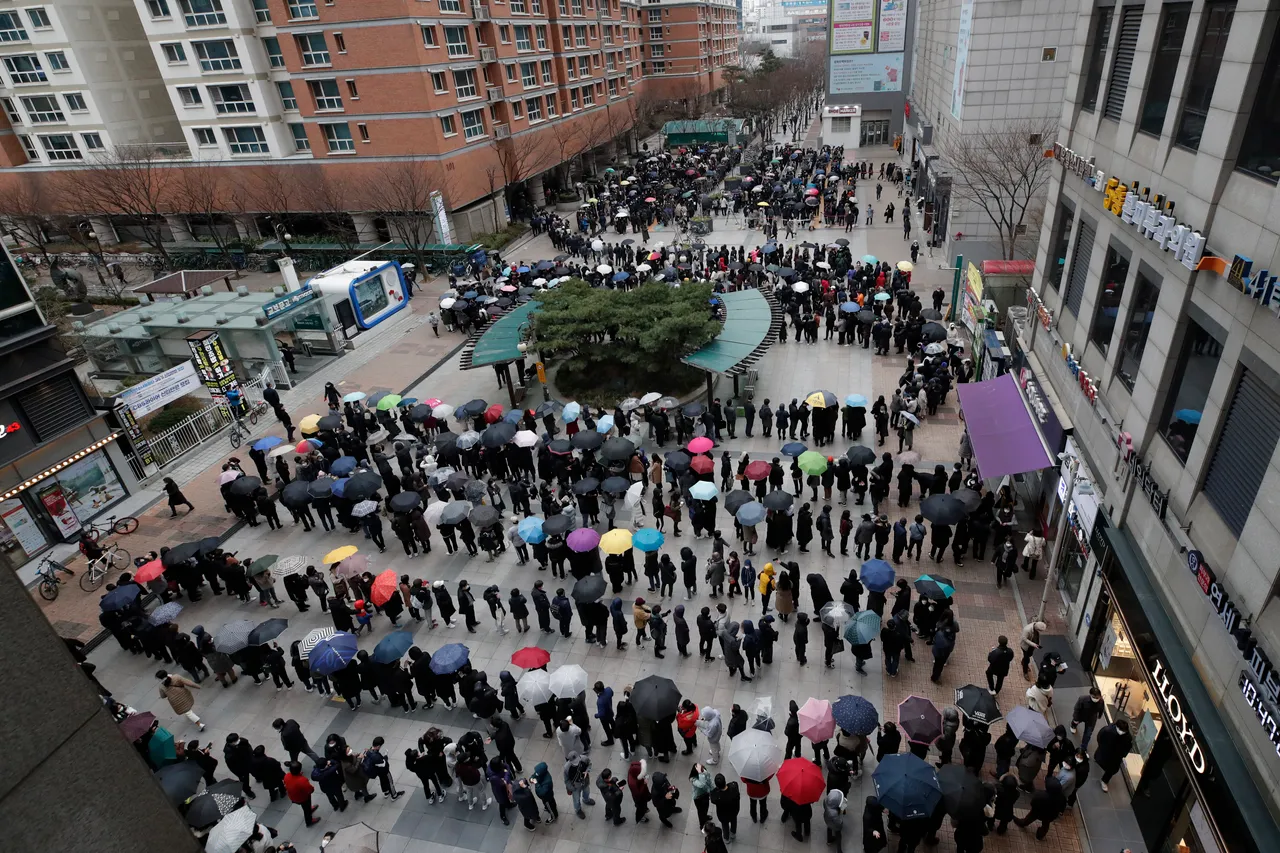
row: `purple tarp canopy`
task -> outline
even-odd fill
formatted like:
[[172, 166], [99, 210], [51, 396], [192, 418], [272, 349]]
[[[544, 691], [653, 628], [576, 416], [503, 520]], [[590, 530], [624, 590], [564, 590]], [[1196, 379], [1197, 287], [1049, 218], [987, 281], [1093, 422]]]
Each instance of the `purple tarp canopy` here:
[[1048, 467], [1054, 464], [1023, 401], [1012, 375], [1007, 373], [990, 381], [957, 384], [959, 400], [978, 466], [983, 478], [998, 478]]

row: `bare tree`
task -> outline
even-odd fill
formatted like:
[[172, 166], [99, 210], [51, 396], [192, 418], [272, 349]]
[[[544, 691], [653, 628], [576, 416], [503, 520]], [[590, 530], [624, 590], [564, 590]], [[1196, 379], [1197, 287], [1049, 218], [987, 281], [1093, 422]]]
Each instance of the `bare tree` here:
[[230, 266], [232, 262], [229, 246], [231, 241], [219, 226], [219, 220], [242, 213], [244, 209], [240, 187], [227, 179], [228, 168], [208, 163], [198, 163], [179, 170], [175, 201], [179, 209], [203, 219], [208, 223], [211, 238]]
[[306, 202], [305, 181], [301, 176], [303, 171], [300, 167], [263, 166], [244, 170], [241, 175], [242, 181], [241, 186], [247, 209], [263, 214], [271, 223], [288, 229], [291, 218], [300, 211], [307, 210]]
[[556, 170], [560, 186], [559, 193], [575, 193], [572, 177], [572, 162], [584, 149], [584, 140], [574, 120], [569, 117], [563, 117], [551, 124], [546, 135], [550, 135], [550, 140], [557, 157]]
[[370, 210], [387, 219], [389, 227], [402, 238], [420, 273], [425, 275], [428, 259], [423, 247], [430, 244], [444, 242], [444, 236], [438, 232], [430, 196], [435, 189], [441, 191], [447, 202], [453, 185], [436, 164], [414, 160], [383, 163], [365, 194]]
[[[952, 173], [953, 195], [974, 205], [985, 213], [998, 232], [1002, 258], [1010, 261], [1016, 257], [1021, 239], [1028, 234], [1030, 222], [1035, 221], [1037, 209], [1042, 208], [1053, 162], [1044, 156], [1044, 151], [1052, 145], [1057, 126], [1052, 120], [1042, 119], [1015, 121], [993, 125], [975, 133], [951, 135], [941, 146]], [[1038, 231], [1031, 239], [1038, 239]]]
[[42, 172], [24, 174], [0, 196], [0, 220], [4, 221], [6, 231], [12, 234], [18, 241], [35, 247], [47, 265], [51, 260], [48, 250], [52, 221], [52, 195]]
[[122, 145], [98, 158], [95, 164], [86, 169], [78, 169], [61, 175], [61, 192], [70, 208], [94, 215], [123, 215], [133, 219], [140, 231], [143, 241], [167, 262], [169, 258], [164, 242], [164, 210], [170, 209], [175, 195], [178, 169], [156, 147]]
[[317, 171], [307, 176], [305, 197], [308, 209], [318, 214], [324, 221], [326, 235], [345, 250], [353, 251], [361, 241], [350, 211], [361, 209], [361, 189], [341, 175]]

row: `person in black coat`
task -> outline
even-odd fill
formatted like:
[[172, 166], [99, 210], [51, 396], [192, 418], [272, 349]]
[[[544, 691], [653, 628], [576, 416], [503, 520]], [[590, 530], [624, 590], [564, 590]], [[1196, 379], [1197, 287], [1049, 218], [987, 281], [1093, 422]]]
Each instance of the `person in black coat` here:
[[408, 656], [412, 662], [410, 669], [417, 691], [423, 698], [427, 708], [433, 708], [436, 700], [436, 674], [430, 669], [431, 658], [430, 654], [422, 651], [419, 647], [415, 646], [409, 649]]
[[851, 569], [846, 579], [841, 585], [840, 589], [843, 601], [855, 611], [860, 609], [861, 596], [866, 589], [860, 580], [856, 569]]
[[863, 847], [864, 853], [876, 853], [887, 848], [887, 835], [883, 819], [884, 809], [875, 796], [867, 796], [862, 817], [863, 835]]
[[271, 801], [287, 796], [284, 786], [284, 779], [285, 775], [283, 767], [278, 760], [266, 754], [264, 745], [259, 745], [253, 749], [251, 761], [251, 773], [267, 791]]
[[714, 621], [711, 616], [709, 607], [702, 607], [696, 621], [700, 639], [700, 653], [704, 661], [711, 661], [715, 659], [712, 653], [716, 637], [716, 631]]
[[674, 610], [672, 619], [675, 642], [679, 653], [682, 657], [691, 657], [688, 647], [691, 638], [690, 629], [684, 616], [685, 610], [684, 605], [677, 605]]
[[796, 615], [796, 623], [793, 634], [793, 639], [797, 661], [803, 667], [807, 662], [808, 626], [810, 621], [808, 615], [799, 611]]
[[333, 686], [338, 695], [345, 699], [352, 710], [356, 709], [362, 702], [361, 695], [361, 682], [358, 661], [352, 660], [347, 666], [333, 674], [332, 679]]
[[510, 726], [502, 717], [495, 714], [488, 721], [490, 738], [500, 758], [508, 763], [511, 768], [517, 773], [523, 772], [522, 765], [516, 753], [516, 744], [514, 735]]
[[[824, 605], [834, 600], [829, 590], [825, 577], [817, 572], [808, 574], [806, 578], [813, 601], [813, 612], [819, 613]], [[800, 607], [797, 601], [797, 610]]]
[[1119, 769], [1125, 757], [1132, 751], [1133, 739], [1126, 721], [1118, 720], [1114, 723], [1100, 729], [1097, 735], [1097, 744], [1093, 758], [1101, 771], [1100, 784], [1104, 791], [1108, 791], [1108, 782]]
[[539, 580], [535, 582], [531, 595], [538, 618], [540, 628], [543, 633], [553, 633], [554, 630], [551, 625], [551, 611], [550, 600], [543, 586], [543, 581]]
[[234, 732], [227, 736], [223, 752], [224, 760], [228, 770], [239, 779], [246, 797], [253, 799], [257, 796], [251, 786], [250, 780], [252, 776], [254, 751], [251, 743]]

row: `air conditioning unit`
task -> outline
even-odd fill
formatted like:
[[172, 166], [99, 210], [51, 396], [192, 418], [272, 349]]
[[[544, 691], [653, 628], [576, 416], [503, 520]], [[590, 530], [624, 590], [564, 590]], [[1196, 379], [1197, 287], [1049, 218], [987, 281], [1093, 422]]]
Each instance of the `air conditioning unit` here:
[[510, 138], [510, 130], [509, 125], [502, 123], [495, 123], [493, 126], [495, 138], [500, 140]]
[[496, 50], [491, 47], [480, 47], [479, 52], [481, 61], [485, 63], [491, 63], [496, 61]]
[[487, 100], [490, 102], [497, 102], [503, 100], [504, 93], [502, 87], [491, 86], [486, 88], [487, 96]]
[[473, 10], [474, 20], [487, 21], [491, 20], [490, 10], [488, 4], [473, 3]]

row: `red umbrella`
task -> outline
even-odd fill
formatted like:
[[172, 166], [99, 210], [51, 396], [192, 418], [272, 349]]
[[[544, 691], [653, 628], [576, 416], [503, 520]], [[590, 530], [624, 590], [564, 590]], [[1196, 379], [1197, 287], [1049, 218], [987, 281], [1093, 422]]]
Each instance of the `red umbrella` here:
[[140, 583], [147, 583], [158, 578], [163, 574], [164, 568], [159, 557], [141, 566], [134, 575], [134, 579]]
[[537, 669], [547, 665], [551, 658], [550, 654], [544, 649], [537, 647], [525, 647], [514, 653], [511, 658], [511, 664], [526, 670]]
[[744, 472], [747, 479], [754, 481], [759, 481], [767, 479], [771, 470], [771, 464], [764, 461], [755, 461], [748, 464]]
[[306, 454], [321, 446], [321, 442], [314, 442], [304, 439], [296, 445], [295, 449], [298, 454]]
[[818, 801], [824, 793], [826, 786], [822, 771], [810, 760], [803, 758], [794, 758], [784, 761], [777, 773], [780, 793], [784, 796], [800, 805], [812, 804]]
[[715, 464], [713, 460], [706, 456], [701, 455], [693, 457], [689, 467], [698, 474], [709, 474], [714, 470]]
[[389, 569], [377, 575], [372, 585], [371, 597], [375, 605], [382, 606], [394, 595], [398, 594], [399, 580], [395, 570]]
[[504, 413], [503, 407], [499, 404], [495, 404], [488, 407], [484, 413], [484, 419], [486, 423], [492, 424], [502, 420]]

